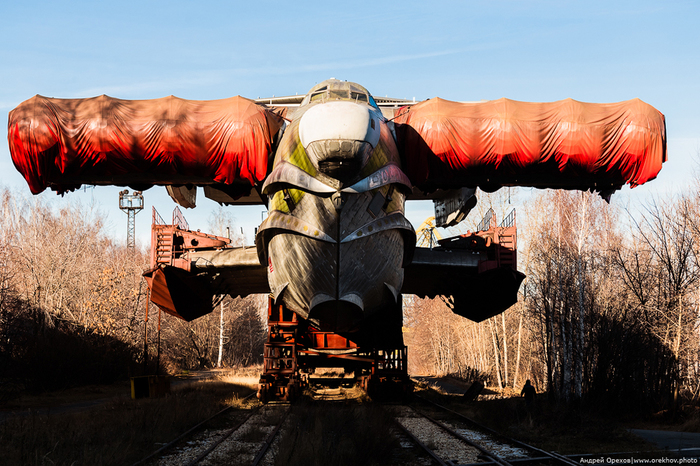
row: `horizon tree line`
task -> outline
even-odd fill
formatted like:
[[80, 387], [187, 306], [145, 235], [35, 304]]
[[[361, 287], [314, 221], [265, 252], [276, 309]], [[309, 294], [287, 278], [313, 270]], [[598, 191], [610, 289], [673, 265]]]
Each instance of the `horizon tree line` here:
[[[456, 374], [470, 380], [483, 380], [498, 388], [518, 391], [527, 378], [554, 398], [566, 401], [589, 397], [650, 400], [662, 407], [670, 396], [698, 399], [700, 388], [700, 197], [692, 191], [647, 202], [638, 214], [604, 202], [594, 193], [544, 190], [533, 195], [518, 212], [519, 268], [527, 275], [517, 303], [506, 312], [478, 324], [452, 314], [442, 300], [421, 300], [414, 296], [404, 296], [404, 335], [409, 348], [409, 366], [412, 373]], [[37, 361], [39, 349], [31, 347], [53, 332], [103, 344], [105, 355], [112, 349], [127, 353], [133, 364], [120, 373], [135, 373], [146, 356], [143, 343], [147, 293], [141, 274], [147, 267], [148, 255], [139, 250], [131, 253], [108, 236], [103, 216], [94, 208], [71, 204], [56, 208], [42, 198], [28, 198], [3, 189], [0, 248], [0, 369], [5, 374], [17, 373], [21, 361]], [[161, 319], [160, 347], [162, 368], [171, 371], [188, 368], [259, 364], [266, 330], [266, 299], [253, 297], [224, 300], [215, 312], [190, 323], [167, 317]], [[474, 218], [490, 207], [504, 218], [518, 194], [509, 189], [481, 196]], [[210, 229], [221, 236], [236, 223], [229, 211], [220, 208], [211, 215]], [[148, 356], [152, 362], [156, 357], [155, 306], [150, 310]]]

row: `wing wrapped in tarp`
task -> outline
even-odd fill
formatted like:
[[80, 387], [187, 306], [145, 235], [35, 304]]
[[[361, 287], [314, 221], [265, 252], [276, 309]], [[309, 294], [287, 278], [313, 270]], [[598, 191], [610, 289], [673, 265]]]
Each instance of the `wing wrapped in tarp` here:
[[461, 103], [435, 98], [404, 109], [395, 120], [399, 148], [403, 156], [404, 169], [414, 185], [427, 192], [437, 189], [449, 189], [467, 186], [491, 191], [503, 186], [528, 186], [541, 188], [590, 189], [609, 193], [625, 184], [636, 186], [655, 178], [666, 158], [665, 118], [659, 111], [638, 99], [608, 104], [583, 103], [569, 99], [548, 103], [531, 103], [502, 99], [477, 103]]
[[122, 100], [105, 96], [83, 99], [54, 99], [37, 95], [21, 104], [9, 114], [8, 137], [13, 163], [25, 178], [34, 195], [49, 187], [61, 193], [78, 188], [82, 184], [113, 184], [145, 189], [154, 185], [210, 184], [240, 185], [241, 195], [266, 177], [272, 142], [284, 122], [282, 118], [249, 100], [238, 96], [214, 101], [192, 101], [171, 96], [152, 100]]

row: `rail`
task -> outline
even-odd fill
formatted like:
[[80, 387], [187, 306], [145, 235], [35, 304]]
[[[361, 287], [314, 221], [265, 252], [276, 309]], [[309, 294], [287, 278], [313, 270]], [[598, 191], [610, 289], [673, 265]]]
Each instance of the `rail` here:
[[[512, 463], [493, 452], [487, 449], [475, 442], [467, 438], [463, 435], [448, 426], [444, 423], [430, 416], [429, 415], [414, 408], [409, 408], [416, 414], [429, 421], [438, 427], [444, 432], [467, 445], [479, 451], [480, 457], [500, 466], [512, 466]], [[424, 449], [427, 447], [419, 445]]]
[[513, 208], [508, 215], [504, 218], [499, 226], [502, 228], [507, 228], [515, 226], [516, 220], [516, 212], [515, 208]]
[[157, 211], [153, 205], [152, 210], [152, 224], [155, 225], [165, 225], [165, 223], [163, 219]]
[[[210, 455], [215, 449], [251, 419], [254, 414], [261, 412], [261, 407], [258, 407], [248, 414], [245, 419], [236, 424], [234, 427], [228, 430], [211, 444], [206, 450], [202, 452], [193, 460], [186, 464], [189, 466], [195, 466]], [[252, 464], [253, 466], [257, 466], [262, 460], [274, 440], [286, 418], [289, 413], [289, 408], [287, 408], [280, 421], [276, 423], [274, 428], [266, 438], [258, 451]]]
[[476, 232], [489, 230], [493, 226], [495, 226], [495, 214], [492, 208], [489, 208], [485, 215], [481, 221], [476, 228]]
[[411, 433], [407, 428], [400, 424], [398, 420], [394, 418], [394, 425], [416, 445], [423, 451], [427, 454], [437, 463], [441, 466], [447, 466], [447, 463], [440, 458], [436, 453], [423, 442]]
[[189, 225], [184, 216], [177, 205], [173, 211], [173, 216], [172, 225], [176, 226], [182, 230], [190, 230]]
[[[159, 455], [170, 449], [184, 438], [190, 435], [212, 420], [231, 410], [234, 406], [228, 406], [194, 426], [154, 452], [135, 463], [131, 466], [140, 466], [145, 464]], [[245, 401], [255, 396], [255, 391], [241, 400]], [[241, 424], [254, 413], [251, 412]], [[154, 207], [154, 212], [156, 212]]]
[[256, 466], [260, 464], [265, 456], [268, 450], [272, 445], [275, 438], [279, 432], [287, 417], [290, 411], [291, 410], [287, 410], [283, 416], [282, 419], [270, 433], [265, 440], [263, 446], [261, 447], [253, 461], [252, 466]]
[[[530, 452], [539, 454], [562, 465], [571, 466], [577, 466], [579, 463], [572, 459], [557, 453], [546, 451], [504, 435], [473, 420], [459, 413], [444, 406], [429, 400], [419, 395], [413, 395], [418, 399], [443, 411], [448, 413], [477, 428], [491, 435], [495, 438], [500, 438], [506, 442]], [[496, 464], [502, 464], [498, 461], [495, 461]], [[426, 415], [417, 411], [420, 415]]]
[[[476, 226], [476, 232], [489, 230], [492, 227], [496, 227], [495, 214], [492, 208], [489, 208], [480, 223]], [[514, 207], [505, 218], [504, 218], [498, 226], [501, 228], [506, 228], [515, 226], [516, 220], [516, 211]]]
[[201, 453], [193, 460], [186, 465], [188, 466], [193, 466], [197, 464], [206, 457], [213, 451], [222, 443], [241, 427], [256, 413], [260, 410], [260, 406], [246, 415], [242, 420], [237, 423], [231, 428], [226, 431], [205, 450]]

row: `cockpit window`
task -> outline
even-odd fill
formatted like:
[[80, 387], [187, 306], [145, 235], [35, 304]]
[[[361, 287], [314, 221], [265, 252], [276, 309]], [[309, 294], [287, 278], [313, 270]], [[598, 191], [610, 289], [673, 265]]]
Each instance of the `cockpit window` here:
[[348, 94], [348, 90], [346, 89], [332, 89], [329, 91], [330, 97], [330, 99], [346, 99], [349, 97]]
[[378, 108], [378, 106], [375, 101], [371, 95], [369, 95], [369, 101], [370, 105], [376, 108]]
[[360, 102], [368, 104], [378, 109], [377, 104], [367, 90], [357, 84], [345, 81], [331, 80], [326, 81], [326, 85], [321, 85], [317, 88], [313, 88], [303, 101], [302, 105], [312, 102], [318, 102], [326, 100], [351, 100], [355, 102]]
[[316, 92], [311, 95], [310, 100], [311, 101], [318, 101], [323, 100], [326, 95], [326, 91], [322, 91], [320, 92]]
[[352, 100], [353, 100], [357, 102], [368, 102], [368, 99], [367, 94], [358, 92], [351, 91], [350, 95]]

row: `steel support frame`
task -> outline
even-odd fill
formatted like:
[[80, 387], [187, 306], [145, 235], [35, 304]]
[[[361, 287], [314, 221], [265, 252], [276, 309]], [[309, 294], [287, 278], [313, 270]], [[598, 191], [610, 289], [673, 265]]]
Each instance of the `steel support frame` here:
[[268, 338], [264, 348], [264, 363], [257, 395], [261, 401], [293, 401], [308, 385], [309, 374], [317, 368], [326, 367], [341, 367], [347, 372], [354, 372], [357, 380], [365, 391], [372, 396], [396, 398], [404, 398], [412, 392], [412, 386], [407, 370], [407, 349], [405, 345], [399, 348], [362, 348], [346, 337], [332, 332], [320, 331], [282, 305], [275, 305], [269, 297], [268, 310]]

